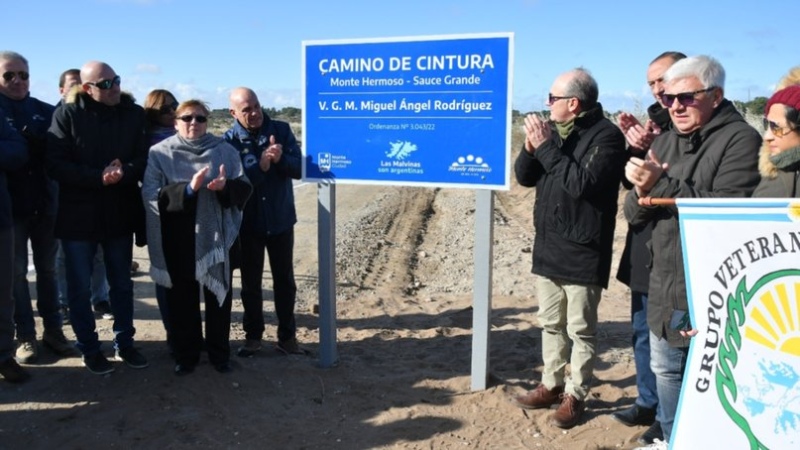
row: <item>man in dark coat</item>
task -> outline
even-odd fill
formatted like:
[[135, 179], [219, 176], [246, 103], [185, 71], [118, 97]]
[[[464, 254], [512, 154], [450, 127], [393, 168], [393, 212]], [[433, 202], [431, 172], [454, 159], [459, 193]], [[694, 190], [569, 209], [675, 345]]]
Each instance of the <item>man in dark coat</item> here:
[[8, 171], [16, 170], [23, 166], [27, 159], [27, 152], [24, 139], [8, 124], [4, 113], [0, 108], [0, 373], [5, 381], [16, 383], [23, 382], [30, 378], [30, 374], [18, 364], [14, 358], [14, 323], [13, 319], [15, 306], [12, 294], [13, 236], [13, 224], [10, 197], [7, 190], [6, 175]]
[[[628, 226], [625, 245], [616, 277], [631, 289], [631, 319], [633, 331], [632, 341], [636, 371], [637, 397], [633, 406], [611, 414], [614, 419], [628, 426], [648, 425], [649, 427], [637, 440], [644, 445], [652, 444], [654, 440], [663, 438], [657, 414], [658, 404], [655, 376], [650, 368], [650, 349], [649, 338], [650, 332], [647, 322], [647, 304], [651, 261], [650, 252], [647, 246], [650, 240], [653, 226], [652, 221], [638, 226]], [[619, 125], [626, 137], [631, 156], [643, 158], [656, 136], [663, 132], [667, 132], [671, 127], [669, 112], [660, 102], [660, 96], [664, 90], [663, 76], [667, 69], [677, 61], [686, 57], [682, 52], [664, 52], [654, 59], [647, 68], [647, 82], [656, 101], [647, 108], [648, 120], [643, 126], [632, 114], [622, 113], [619, 117]], [[624, 179], [622, 184], [628, 189], [634, 187]]]
[[147, 158], [147, 146], [144, 131], [144, 113], [130, 95], [120, 93], [120, 78], [108, 64], [92, 61], [81, 68], [82, 85], [67, 102], [56, 110], [48, 135], [47, 165], [49, 173], [59, 184], [59, 206], [56, 224], [56, 237], [60, 238], [65, 255], [70, 322], [76, 335], [85, 366], [94, 374], [112, 373], [113, 368], [101, 351], [90, 301], [90, 281], [93, 268], [93, 259], [98, 246], [102, 246], [110, 289], [110, 299], [113, 316], [115, 357], [134, 368], [147, 368], [147, 360], [133, 346], [133, 284], [131, 276], [133, 233], [143, 222], [143, 207], [138, 183], [142, 180]]
[[[537, 275], [538, 318], [542, 326], [542, 348], [544, 364], [541, 384], [534, 390], [516, 399], [519, 406], [526, 408], [546, 408], [561, 403], [552, 420], [557, 427], [570, 428], [577, 424], [584, 410], [594, 366], [596, 338], [597, 315], [602, 289], [608, 286], [619, 188], [627, 156], [624, 137], [620, 130], [604, 116], [598, 97], [597, 83], [586, 70], [579, 68], [560, 75], [552, 85], [548, 100], [552, 123], [545, 122], [533, 114], [525, 117], [526, 142], [515, 163], [515, 174], [520, 185], [537, 188], [534, 215], [535, 236], [533, 254], [533, 273]], [[566, 380], [565, 369], [568, 362], [571, 366], [571, 378]], [[569, 357], [570, 340], [573, 351]]]
[[761, 137], [724, 97], [725, 71], [719, 62], [707, 56], [695, 56], [676, 61], [664, 75], [665, 88], [660, 101], [669, 111], [673, 127], [655, 139], [645, 159], [632, 157], [626, 165], [626, 177], [635, 187], [627, 195], [624, 207], [625, 217], [633, 227], [653, 222], [651, 243], [652, 267], [650, 273], [647, 319], [650, 330], [651, 368], [656, 377], [662, 431], [665, 442], [669, 442], [676, 413], [689, 346], [687, 332], [689, 313], [677, 206], [656, 207], [639, 205], [641, 197], [672, 198], [746, 197], [751, 195], [759, 180], [757, 165]]
[[241, 293], [244, 311], [243, 320], [246, 342], [237, 352], [237, 356], [250, 357], [260, 350], [264, 329], [262, 281], [266, 249], [272, 274], [275, 309], [278, 323], [276, 348], [287, 354], [304, 354], [297, 341], [294, 310], [297, 290], [293, 266], [294, 225], [297, 221], [293, 190], [293, 180], [301, 177], [301, 151], [288, 123], [272, 119], [264, 114], [255, 92], [244, 87], [234, 89], [230, 95], [230, 112], [235, 119], [233, 127], [222, 136], [238, 150], [245, 172], [253, 187], [253, 194], [246, 203], [240, 236], [242, 252], [241, 273], [242, 286]]
[[8, 173], [8, 189], [11, 196], [15, 238], [14, 285], [16, 335], [19, 345], [16, 352], [16, 360], [21, 363], [34, 363], [38, 359], [39, 349], [37, 341], [31, 294], [28, 287], [28, 243], [30, 243], [36, 275], [37, 310], [42, 320], [44, 331], [42, 335], [42, 343], [60, 356], [74, 355], [74, 348], [64, 335], [62, 329], [62, 320], [58, 302], [55, 264], [58, 245], [54, 236], [57, 184], [45, 174], [46, 133], [51, 121], [54, 107], [31, 96], [29, 90], [29, 62], [20, 54], [10, 51], [0, 52], [0, 70], [4, 75], [0, 83], [0, 106], [6, 113], [10, 124], [25, 138], [29, 157], [28, 161], [21, 169]]

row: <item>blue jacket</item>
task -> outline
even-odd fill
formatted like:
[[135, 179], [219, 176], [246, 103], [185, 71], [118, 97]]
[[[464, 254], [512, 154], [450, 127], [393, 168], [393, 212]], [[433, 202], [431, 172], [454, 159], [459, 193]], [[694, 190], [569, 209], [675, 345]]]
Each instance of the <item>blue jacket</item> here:
[[[291, 229], [297, 221], [294, 199], [292, 179], [301, 179], [301, 169], [302, 153], [288, 123], [272, 120], [265, 113], [263, 124], [257, 135], [253, 136], [236, 120], [234, 126], [222, 136], [239, 151], [245, 173], [253, 186], [253, 192], [245, 207], [241, 233], [265, 237], [282, 233]], [[280, 161], [265, 172], [260, 169], [259, 160], [263, 150], [269, 146], [269, 139], [273, 134], [277, 143], [282, 145], [283, 151]]]
[[27, 160], [27, 152], [24, 139], [10, 126], [2, 109], [0, 109], [0, 229], [6, 230], [11, 228], [13, 223], [11, 213], [11, 200], [7, 188], [6, 172], [16, 170], [23, 166]]
[[29, 158], [27, 162], [21, 169], [8, 173], [8, 189], [11, 197], [13, 217], [19, 219], [39, 215], [55, 215], [57, 207], [57, 184], [45, 174], [45, 156], [47, 137], [47, 131], [51, 122], [54, 106], [41, 101], [28, 95], [23, 100], [14, 100], [0, 94], [0, 106], [5, 112], [7, 121], [26, 141]]

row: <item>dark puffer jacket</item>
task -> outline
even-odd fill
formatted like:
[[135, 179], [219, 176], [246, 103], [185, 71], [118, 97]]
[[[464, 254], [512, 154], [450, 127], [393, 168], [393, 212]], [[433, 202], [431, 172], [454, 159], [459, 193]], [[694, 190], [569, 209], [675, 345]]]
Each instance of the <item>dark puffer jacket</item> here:
[[[681, 198], [746, 197], [751, 195], [759, 180], [757, 168], [758, 150], [761, 143], [761, 135], [745, 121], [730, 101], [724, 100], [717, 108], [707, 124], [689, 135], [682, 135], [673, 130], [656, 138], [652, 147], [660, 162], [669, 164], [669, 168], [650, 190], [649, 195], [655, 198]], [[652, 237], [652, 248], [653, 266], [651, 271], [648, 302], [648, 325], [655, 336], [666, 337], [672, 347], [688, 347], [688, 339], [682, 338], [678, 330], [671, 328], [670, 323], [674, 313], [681, 314], [688, 311], [688, 305], [677, 207], [649, 207], [639, 206], [636, 191], [632, 189], [626, 198], [624, 209], [626, 219], [634, 226], [652, 221], [654, 225]]]
[[515, 176], [521, 185], [536, 188], [534, 215], [535, 234], [533, 256], [533, 273], [570, 282], [607, 287], [610, 272], [613, 240], [620, 183], [628, 156], [623, 133], [603, 115], [600, 104], [575, 121], [575, 128], [566, 140], [562, 140], [555, 129], [550, 140], [539, 147], [532, 155], [523, 149], [515, 161]]
[[[65, 104], [56, 110], [48, 134], [48, 151], [46, 162], [49, 175], [59, 183], [59, 204], [56, 226], [56, 237], [71, 240], [99, 240], [122, 237], [135, 231], [143, 231], [144, 213], [139, 184], [143, 177], [147, 159], [147, 146], [144, 131], [144, 113], [131, 96], [123, 93], [119, 105], [108, 106], [95, 101], [86, 94], [74, 89]], [[102, 181], [103, 169], [116, 159], [122, 162], [124, 176], [117, 184], [105, 186]]]

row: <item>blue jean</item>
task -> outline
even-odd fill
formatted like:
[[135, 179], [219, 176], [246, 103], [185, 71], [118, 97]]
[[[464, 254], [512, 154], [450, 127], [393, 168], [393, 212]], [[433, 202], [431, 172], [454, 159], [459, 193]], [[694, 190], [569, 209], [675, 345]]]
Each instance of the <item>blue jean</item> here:
[[[102, 248], [98, 248], [94, 260], [93, 270], [91, 278], [91, 303], [94, 305], [104, 301], [108, 301], [109, 295], [109, 288], [106, 276], [105, 266], [103, 262], [103, 257]], [[64, 306], [68, 306], [67, 297], [65, 259], [60, 241], [59, 240], [56, 262], [56, 271], [58, 290], [59, 303]]]
[[36, 274], [37, 310], [42, 319], [45, 330], [60, 330], [62, 326], [62, 318], [59, 310], [55, 268], [55, 262], [57, 250], [57, 241], [54, 236], [55, 216], [45, 215], [14, 220], [14, 272], [13, 293], [15, 304], [14, 320], [16, 328], [16, 333], [18, 341], [31, 341], [36, 339], [35, 323], [31, 297], [27, 279], [28, 267], [28, 241], [30, 240]]
[[666, 339], [661, 339], [651, 332], [650, 336], [651, 358], [651, 368], [656, 377], [657, 391], [659, 402], [660, 421], [665, 442], [669, 442], [677, 410], [688, 353], [688, 347], [671, 347]]
[[636, 381], [638, 396], [635, 403], [641, 407], [649, 409], [657, 409], [658, 403], [656, 380], [650, 366], [650, 331], [647, 321], [647, 304], [648, 298], [646, 293], [633, 291], [631, 298], [631, 315], [633, 331], [632, 341], [636, 371]]
[[15, 349], [14, 342], [14, 321], [13, 319], [15, 306], [12, 292], [13, 278], [13, 251], [14, 243], [12, 226], [5, 229], [0, 229], [0, 363], [4, 362], [13, 357]]
[[132, 259], [133, 235], [99, 241], [76, 241], [62, 239], [66, 266], [67, 294], [71, 324], [77, 338], [77, 347], [85, 355], [91, 355], [101, 350], [90, 300], [90, 280], [93, 268], [93, 259], [98, 246], [102, 246], [109, 285], [110, 303], [113, 315], [114, 347], [119, 350], [132, 347], [135, 330], [133, 323], [133, 283], [130, 270]]

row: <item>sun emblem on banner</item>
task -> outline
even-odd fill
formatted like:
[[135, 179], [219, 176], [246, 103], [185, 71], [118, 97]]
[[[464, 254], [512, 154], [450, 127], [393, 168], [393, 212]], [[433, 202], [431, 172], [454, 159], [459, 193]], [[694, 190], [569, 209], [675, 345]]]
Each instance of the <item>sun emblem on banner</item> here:
[[752, 307], [748, 324], [745, 328], [745, 337], [768, 348], [799, 357], [800, 356], [800, 283], [794, 283], [790, 285], [780, 283], [775, 285], [773, 290], [764, 292]]
[[[717, 387], [724, 386], [718, 393], [723, 407], [747, 436], [751, 449], [800, 448], [800, 364], [800, 269], [784, 269], [764, 275], [748, 290], [744, 278], [735, 292], [730, 295], [728, 304], [729, 316], [722, 347], [718, 355]], [[760, 430], [759, 435], [755, 436], [755, 430]]]
[[800, 202], [790, 202], [788, 206], [788, 213], [787, 213], [789, 217], [793, 222], [797, 222], [800, 221]]

